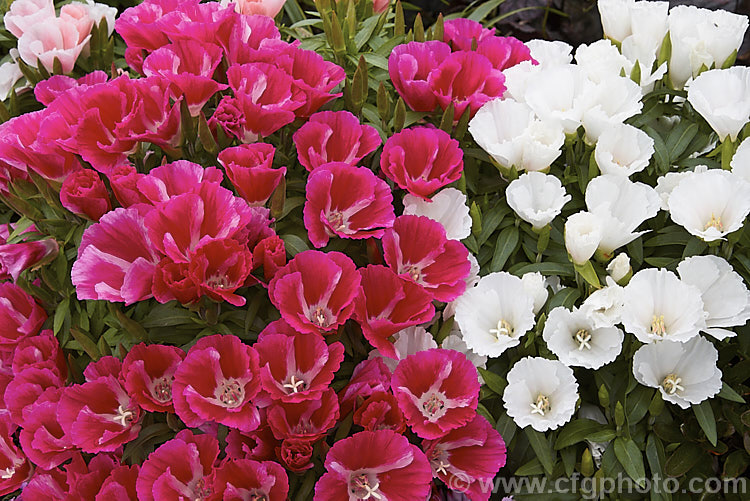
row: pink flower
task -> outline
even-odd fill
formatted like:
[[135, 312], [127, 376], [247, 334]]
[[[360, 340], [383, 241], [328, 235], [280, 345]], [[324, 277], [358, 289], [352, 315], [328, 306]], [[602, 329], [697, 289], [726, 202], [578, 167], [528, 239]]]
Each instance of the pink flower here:
[[57, 411], [58, 403], [62, 395], [62, 388], [54, 388], [46, 391], [31, 405], [22, 422], [22, 429], [19, 436], [19, 441], [24, 451], [31, 461], [39, 467], [45, 469], [53, 469], [74, 456], [75, 448], [70, 435], [66, 434], [57, 418]]
[[12, 278], [15, 282], [24, 270], [41, 266], [54, 260], [57, 256], [59, 252], [59, 245], [56, 240], [49, 238], [45, 239], [11, 244], [6, 243], [0, 244], [0, 279]]
[[7, 414], [3, 413], [0, 416], [0, 466], [2, 474], [0, 477], [0, 495], [4, 495], [12, 492], [18, 489], [22, 483], [26, 482], [31, 475], [31, 470], [32, 466], [23, 453], [15, 444], [12, 436], [16, 428], [12, 423]]
[[166, 15], [178, 9], [181, 5], [196, 4], [199, 0], [147, 0], [138, 5], [124, 10], [115, 23], [115, 29], [125, 41], [129, 49], [144, 49], [151, 52], [170, 42], [162, 27], [169, 21]]
[[450, 44], [454, 50], [471, 51], [474, 43], [478, 44], [483, 41], [494, 36], [495, 28], [485, 29], [479, 22], [463, 18], [459, 18], [445, 21], [444, 26], [444, 34], [443, 41]]
[[140, 191], [137, 186], [139, 180], [145, 177], [145, 175], [137, 172], [134, 166], [128, 163], [124, 163], [111, 169], [107, 174], [111, 187], [116, 199], [123, 207], [127, 208], [133, 205], [141, 203], [149, 203], [149, 200]]
[[292, 122], [295, 118], [295, 111], [305, 104], [304, 94], [294, 86], [293, 78], [287, 73], [270, 64], [264, 63], [251, 63], [242, 65], [232, 65], [227, 72], [228, 82], [234, 93], [238, 104], [243, 113], [245, 122], [245, 129], [257, 136], [268, 136], [280, 128]]
[[342, 416], [346, 416], [361, 405], [370, 395], [379, 392], [386, 392], [390, 390], [391, 371], [383, 362], [382, 358], [363, 360], [355, 368], [347, 386], [339, 392], [339, 398]]
[[[226, 438], [227, 443], [226, 450], [227, 456], [234, 459], [252, 459], [258, 461], [272, 460], [275, 456], [274, 450], [278, 443], [266, 422], [265, 418], [263, 418], [260, 426], [255, 431], [244, 433], [235, 429], [230, 430]], [[266, 413], [262, 410], [261, 415]]]
[[268, 282], [275, 276], [276, 272], [286, 264], [286, 253], [284, 241], [278, 235], [273, 235], [262, 240], [257, 244], [253, 251], [253, 262], [256, 267], [262, 266], [264, 279]]
[[18, 424], [23, 423], [32, 406], [46, 390], [61, 388], [66, 383], [56, 371], [48, 368], [28, 367], [18, 373], [14, 373], [14, 377], [5, 388], [4, 397], [5, 406], [13, 421]]
[[354, 424], [361, 426], [366, 430], [371, 431], [375, 431], [383, 429], [389, 429], [397, 433], [403, 433], [406, 428], [406, 423], [403, 415], [399, 408], [397, 400], [390, 392], [375, 392], [367, 398], [354, 414], [353, 419]]
[[400, 362], [393, 374], [392, 381], [392, 388], [407, 422], [416, 434], [423, 438], [430, 439], [440, 438], [449, 431], [465, 425], [475, 417], [478, 403], [479, 385], [476, 369], [463, 353], [456, 351], [436, 348], [412, 354]]
[[377, 432], [363, 431], [335, 443], [326, 456], [325, 465], [327, 471], [316, 484], [314, 500], [319, 501], [351, 499], [387, 499], [391, 501], [410, 501], [426, 499], [430, 491], [431, 473], [427, 457], [414, 445], [410, 444], [406, 437], [389, 430], [382, 430]]
[[257, 138], [255, 134], [246, 131], [246, 122], [239, 102], [236, 98], [229, 96], [224, 96], [219, 103], [210, 119], [208, 121], [208, 125], [215, 138], [219, 140], [219, 129], [225, 137], [233, 137], [244, 143], [249, 143], [254, 142]]
[[136, 483], [137, 499], [141, 501], [153, 501], [169, 499], [205, 499], [212, 493], [214, 468], [219, 452], [218, 440], [210, 435], [195, 435], [189, 430], [181, 430], [175, 438], [163, 444], [148, 457], [141, 467]]
[[295, 401], [277, 400], [268, 409], [267, 417], [268, 423], [275, 437], [279, 440], [291, 438], [300, 439], [315, 442], [324, 436], [336, 423], [339, 417], [339, 406], [336, 392], [329, 388], [318, 394], [319, 398]]
[[47, 79], [38, 83], [34, 88], [34, 94], [37, 100], [45, 106], [49, 106], [56, 98], [72, 88], [83, 86], [89, 86], [101, 83], [105, 83], [109, 77], [106, 73], [100, 70], [96, 70], [77, 79], [63, 75], [54, 75]]
[[224, 6], [229, 5], [230, 3], [234, 4], [235, 10], [237, 13], [247, 15], [263, 15], [273, 18], [281, 11], [286, 0], [234, 0], [231, 2], [227, 0], [222, 0], [221, 4]]
[[152, 294], [151, 290], [154, 270], [159, 258], [149, 238], [143, 218], [137, 209], [116, 209], [102, 216], [100, 222], [89, 227], [84, 233], [81, 244], [78, 249], [78, 258], [72, 267], [71, 277], [79, 299], [89, 299], [104, 300], [129, 304], [149, 298]]
[[47, 317], [46, 312], [35, 302], [33, 298], [17, 285], [4, 281], [0, 286], [0, 352], [7, 353], [12, 353], [17, 344], [25, 338], [38, 334]]
[[112, 208], [106, 188], [98, 173], [90, 169], [81, 169], [69, 175], [63, 183], [60, 193], [60, 199], [63, 207], [76, 214], [97, 221]]
[[90, 33], [95, 21], [89, 14], [89, 11], [86, 5], [80, 2], [74, 2], [62, 6], [60, 10], [59, 18], [75, 25], [79, 35], [79, 41], [84, 40]]
[[468, 258], [468, 250], [460, 241], [447, 239], [445, 229], [440, 223], [423, 216], [404, 215], [396, 219], [392, 229], [388, 230], [383, 237], [383, 244], [385, 260], [389, 267], [398, 274], [422, 286], [436, 299], [443, 302], [453, 301], [465, 291], [466, 287], [465, 279], [471, 271], [471, 264]]
[[223, 53], [219, 46], [208, 43], [203, 43], [193, 40], [180, 40], [160, 48], [153, 52], [143, 61], [143, 73], [147, 76], [158, 75], [170, 81], [173, 85], [172, 94], [175, 98], [185, 96], [191, 116], [197, 116], [205, 104], [216, 92], [226, 89], [227, 85], [216, 82], [212, 77], [221, 60]]
[[317, 52], [310, 50], [304, 50], [292, 45], [287, 45], [286, 52], [288, 58], [280, 59], [278, 64], [289, 73], [293, 79], [294, 85], [305, 97], [304, 105], [294, 111], [297, 117], [308, 117], [317, 111], [325, 104], [331, 100], [340, 97], [343, 93], [330, 94], [330, 91], [343, 81], [346, 76], [345, 70], [334, 63], [327, 61]]
[[244, 285], [253, 268], [253, 254], [247, 247], [230, 238], [223, 239], [208, 239], [199, 244], [190, 256], [190, 263], [188, 267], [188, 278], [197, 285], [199, 294], [207, 296], [215, 301], [220, 302], [226, 301], [235, 306], [243, 306], [246, 301], [244, 297], [235, 294], [236, 290]]
[[[162, 28], [172, 42], [180, 40], [194, 40], [206, 43], [217, 43], [225, 47], [231, 35], [232, 30], [238, 16], [233, 9], [222, 6], [217, 2], [203, 3], [188, 1], [186, 2], [179, 2], [173, 12], [163, 17], [162, 22]], [[168, 4], [174, 0], [167, 0]]]
[[399, 186], [414, 195], [429, 201], [429, 195], [441, 188], [459, 179], [463, 170], [463, 152], [460, 148], [459, 143], [442, 130], [426, 127], [418, 127], [411, 129], [406, 129], [390, 137], [385, 143], [380, 163], [382, 171]]
[[280, 269], [269, 284], [269, 296], [272, 302], [280, 311], [283, 319], [291, 326], [300, 332], [307, 333], [324, 333], [329, 332], [341, 325], [351, 316], [354, 306], [353, 302], [359, 288], [360, 278], [353, 261], [343, 253], [337, 252], [326, 253], [310, 250], [297, 254], [285, 267]]
[[492, 36], [485, 39], [478, 45], [477, 52], [485, 56], [492, 64], [495, 69], [501, 71], [511, 67], [523, 61], [531, 60], [533, 64], [538, 64], [531, 56], [530, 49], [521, 41], [513, 37], [496, 37]]
[[44, 23], [55, 18], [55, 8], [52, 0], [19, 0], [11, 3], [3, 19], [5, 28], [17, 38], [20, 38], [26, 30], [35, 25]]
[[309, 171], [329, 162], [342, 162], [354, 166], [367, 155], [378, 148], [381, 143], [380, 137], [376, 129], [372, 126], [361, 124], [355, 116], [347, 111], [324, 111], [313, 114], [308, 121], [293, 136], [298, 154], [298, 160]]
[[47, 19], [42, 23], [33, 24], [26, 28], [18, 41], [18, 49], [21, 59], [31, 67], [36, 68], [38, 60], [47, 71], [52, 72], [54, 67], [54, 60], [59, 59], [63, 73], [69, 73], [73, 70], [75, 63], [84, 47], [89, 42], [90, 34], [81, 39], [78, 27], [75, 22], [63, 17], [57, 18], [53, 17]]
[[206, 499], [210, 501], [237, 500], [250, 500], [254, 499], [272, 501], [286, 501], [289, 488], [287, 474], [283, 467], [277, 463], [270, 461], [259, 462], [248, 459], [231, 459], [224, 462], [215, 472], [213, 493]]
[[180, 160], [157, 167], [150, 171], [147, 175], [139, 177], [136, 183], [136, 188], [139, 193], [146, 197], [151, 204], [157, 205], [161, 202], [166, 202], [176, 196], [187, 193], [200, 193], [202, 185], [206, 183], [220, 185], [223, 179], [223, 175], [220, 170], [214, 167], [205, 168], [192, 162], [184, 160]]
[[31, 367], [43, 369], [49, 369], [56, 373], [62, 381], [67, 380], [68, 370], [66, 361], [58, 340], [53, 334], [50, 329], [42, 331], [39, 335], [26, 338], [19, 342], [13, 354], [12, 367], [14, 373], [19, 373], [26, 368]]
[[60, 424], [75, 446], [90, 454], [105, 451], [114, 451], [125, 443], [135, 439], [140, 431], [142, 411], [135, 401], [131, 399], [125, 390], [114, 376], [105, 376], [82, 384], [70, 386], [65, 388], [58, 404], [57, 417]]
[[139, 465], [136, 464], [131, 466], [121, 465], [113, 469], [102, 484], [100, 489], [96, 495], [95, 501], [129, 501], [137, 499], [136, 484], [139, 473]]
[[141, 343], [132, 347], [123, 360], [120, 377], [127, 392], [143, 409], [152, 412], [174, 412], [172, 400], [172, 388], [175, 371], [185, 356], [185, 352], [178, 348], [172, 346], [158, 345], [148, 345]]
[[344, 357], [344, 345], [338, 342], [328, 345], [319, 334], [298, 334], [291, 336], [280, 334], [265, 334], [254, 346], [260, 357], [260, 375], [263, 388], [271, 398], [291, 402], [320, 398], [320, 394], [327, 389]]
[[104, 377], [111, 376], [115, 378], [119, 378], [122, 366], [122, 362], [117, 358], [113, 356], [104, 356], [94, 362], [90, 362], [86, 367], [83, 372], [86, 381], [93, 381], [99, 378]]
[[501, 71], [495, 69], [489, 59], [476, 52], [459, 51], [451, 54], [429, 75], [428, 82], [441, 108], [446, 109], [453, 103], [456, 120], [468, 109], [468, 113], [472, 116], [478, 111], [481, 106], [492, 99], [502, 97], [505, 91], [505, 77]]
[[362, 239], [371, 237], [380, 238], [386, 228], [391, 227], [395, 218], [391, 191], [387, 184], [366, 167], [353, 167], [345, 163], [330, 163], [316, 168], [309, 176], [306, 188], [306, 202], [304, 208], [304, 223], [310, 239], [314, 246], [319, 248], [325, 246], [333, 235], [343, 238]]
[[312, 456], [314, 452], [313, 443], [305, 439], [289, 438], [282, 441], [281, 445], [275, 449], [277, 458], [285, 468], [295, 473], [300, 474], [314, 467], [312, 460]]
[[251, 205], [263, 206], [286, 175], [286, 167], [273, 169], [273, 161], [275, 150], [272, 144], [262, 143], [254, 143], [228, 148], [219, 153], [218, 160], [227, 173], [227, 176], [239, 195]]
[[263, 15], [236, 15], [228, 40], [223, 45], [229, 65], [240, 63], [259, 62], [252, 57], [261, 47], [275, 41], [280, 41], [281, 36], [273, 18]]
[[247, 432], [256, 429], [260, 423], [259, 413], [252, 401], [260, 390], [258, 355], [254, 349], [244, 344], [236, 336], [222, 335], [213, 335], [200, 339], [189, 351], [186, 357], [176, 370], [173, 386], [173, 400], [176, 413], [189, 427], [196, 427], [207, 422], [215, 422]]
[[428, 82], [428, 78], [433, 71], [451, 52], [450, 46], [440, 41], [430, 41], [422, 43], [414, 42], [396, 46], [389, 57], [388, 62], [389, 75], [397, 91], [411, 109], [415, 111], [432, 112], [438, 104], [436, 96]]
[[466, 424], [449, 432], [444, 437], [424, 441], [422, 446], [430, 462], [434, 476], [438, 478], [451, 488], [466, 494], [472, 499], [488, 501], [493, 490], [484, 486], [492, 486], [492, 481], [506, 461], [506, 446], [501, 436], [484, 417], [477, 415]]
[[406, 279], [398, 276], [386, 266], [370, 265], [358, 270], [362, 278], [360, 291], [355, 301], [355, 318], [360, 323], [365, 338], [385, 356], [393, 358], [399, 357], [388, 338], [404, 328], [420, 324], [431, 320], [435, 313], [431, 295], [421, 287]]

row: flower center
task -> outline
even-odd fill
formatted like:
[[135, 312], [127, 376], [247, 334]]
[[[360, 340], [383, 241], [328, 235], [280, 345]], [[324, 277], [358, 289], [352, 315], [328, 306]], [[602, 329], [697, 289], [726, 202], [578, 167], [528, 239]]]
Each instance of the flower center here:
[[421, 268], [415, 265], [409, 265], [403, 269], [402, 273], [408, 274], [413, 281], [418, 282], [421, 280]]
[[545, 414], [551, 410], [550, 402], [548, 397], [540, 393], [537, 397], [536, 402], [530, 404], [532, 409], [530, 414], [538, 414], [541, 416], [545, 416]]
[[679, 384], [683, 381], [676, 374], [670, 373], [663, 379], [662, 386], [666, 392], [670, 395], [675, 395], [679, 391], [684, 391], [684, 387]]
[[378, 492], [379, 484], [377, 478], [374, 474], [369, 475], [365, 473], [360, 473], [352, 477], [349, 484], [350, 488], [350, 493], [358, 499], [363, 500], [373, 499], [378, 500], [383, 499], [383, 495]]
[[120, 424], [123, 428], [128, 427], [134, 418], [133, 412], [129, 408], [124, 408], [120, 404], [117, 409], [117, 413], [113, 419], [116, 422]]
[[[287, 389], [292, 393], [298, 393], [299, 391], [304, 391], [307, 387], [307, 382], [303, 379], [297, 379], [295, 375], [292, 375], [288, 383], [284, 384], [283, 387]], [[300, 389], [301, 386], [301, 390]]]
[[326, 215], [326, 218], [330, 225], [332, 230], [339, 232], [345, 229], [344, 217], [342, 213], [338, 211], [333, 211]]
[[228, 277], [224, 275], [219, 276], [212, 276], [206, 279], [206, 286], [213, 289], [228, 289], [231, 285]]
[[248, 501], [268, 501], [269, 499], [266, 493], [260, 492], [254, 492], [249, 495]]
[[511, 337], [513, 334], [513, 328], [508, 322], [503, 319], [498, 321], [497, 328], [491, 329], [490, 328], [489, 333], [493, 335], [498, 339], [502, 336], [506, 336]]
[[310, 319], [315, 326], [325, 329], [330, 325], [326, 314], [325, 307], [319, 306], [311, 313], [311, 317]]
[[14, 465], [5, 469], [0, 470], [0, 479], [8, 479], [12, 478], [15, 473], [16, 469]]
[[434, 392], [421, 398], [423, 398], [421, 405], [422, 412], [425, 417], [432, 418], [436, 417], [436, 415], [445, 409], [445, 404], [444, 395]]
[[195, 489], [196, 501], [201, 501], [209, 497], [213, 492], [212, 487], [210, 483], [206, 482], [205, 478], [201, 478], [197, 483]]
[[221, 383], [218, 399], [228, 408], [236, 408], [244, 401], [244, 388], [235, 380], [229, 380]]
[[720, 217], [716, 217], [712, 212], [710, 220], [705, 224], [704, 230], [707, 230], [712, 227], [716, 229], [721, 232], [725, 231], [724, 230], [724, 227]]
[[653, 334], [660, 336], [666, 335], [666, 328], [664, 320], [664, 315], [657, 316], [653, 315], [652, 322], [649, 331]]
[[153, 381], [152, 395], [157, 401], [164, 403], [168, 402], [172, 400], [172, 383], [173, 377], [163, 377], [157, 379]]
[[572, 338], [578, 343], [578, 351], [582, 351], [585, 348], [589, 350], [591, 349], [591, 343], [592, 337], [588, 330], [583, 329], [579, 329]]

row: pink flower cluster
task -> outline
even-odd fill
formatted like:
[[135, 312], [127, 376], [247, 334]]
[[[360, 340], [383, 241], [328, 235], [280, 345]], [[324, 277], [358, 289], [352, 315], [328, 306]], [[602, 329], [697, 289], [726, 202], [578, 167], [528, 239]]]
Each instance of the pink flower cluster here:
[[389, 58], [388, 64], [390, 77], [396, 89], [409, 107], [416, 111], [431, 112], [438, 106], [444, 110], [453, 104], [456, 120], [468, 109], [472, 117], [483, 104], [492, 99], [502, 97], [505, 91], [503, 70], [531, 58], [530, 50], [519, 40], [512, 37], [494, 37], [495, 29], [484, 29], [480, 23], [466, 19], [454, 19], [444, 22], [444, 41], [411, 42], [396, 47]]

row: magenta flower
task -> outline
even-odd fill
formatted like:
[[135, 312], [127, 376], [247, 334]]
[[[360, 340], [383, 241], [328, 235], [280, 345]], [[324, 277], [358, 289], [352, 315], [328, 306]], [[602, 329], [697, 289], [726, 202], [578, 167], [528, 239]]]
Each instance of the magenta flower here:
[[361, 405], [354, 414], [353, 419], [354, 424], [361, 426], [366, 430], [371, 431], [375, 431], [385, 429], [390, 429], [397, 433], [403, 433], [406, 428], [406, 423], [395, 396], [388, 392], [374, 392]]
[[350, 317], [354, 308], [353, 301], [358, 292], [360, 281], [354, 262], [345, 254], [338, 252], [326, 253], [310, 250], [299, 253], [284, 267], [279, 270], [269, 284], [268, 290], [271, 301], [280, 311], [283, 319], [292, 327], [302, 333], [327, 333], [341, 325]]
[[441, 108], [445, 110], [453, 103], [454, 109], [454, 116], [458, 119], [467, 109], [471, 117], [487, 102], [493, 99], [502, 97], [505, 91], [505, 77], [502, 72], [495, 69], [488, 58], [476, 52], [459, 51], [453, 53], [444, 60], [440, 64], [428, 77], [428, 82], [436, 97], [437, 101]]
[[[235, 20], [238, 17], [232, 8], [223, 6], [216, 2], [206, 3], [200, 3], [193, 1], [179, 2], [172, 13], [165, 15], [162, 19], [162, 28], [170, 41], [191, 40], [207, 43], [214, 43], [219, 42], [223, 47], [230, 37]], [[167, 0], [170, 5], [173, 0]]]
[[37, 304], [33, 298], [20, 287], [10, 282], [1, 282], [0, 287], [0, 353], [12, 353], [19, 342], [26, 338], [37, 335], [47, 318], [46, 312]]
[[444, 33], [443, 40], [451, 45], [454, 50], [470, 51], [475, 43], [478, 44], [494, 36], [495, 28], [485, 29], [479, 22], [463, 18], [459, 18], [445, 21], [444, 26]]
[[294, 402], [302, 400], [319, 398], [321, 393], [327, 389], [344, 357], [344, 346], [339, 342], [328, 345], [322, 337], [317, 334], [298, 334], [291, 336], [280, 334], [267, 334], [262, 336], [254, 346], [260, 357], [260, 375], [263, 388], [271, 398]]
[[108, 74], [100, 70], [96, 70], [77, 79], [63, 75], [54, 75], [47, 79], [38, 83], [34, 88], [34, 94], [37, 100], [45, 106], [49, 106], [57, 97], [73, 87], [88, 86], [106, 82], [109, 78]]
[[253, 254], [247, 247], [230, 238], [222, 239], [205, 239], [199, 244], [191, 255], [187, 271], [187, 276], [192, 283], [197, 285], [197, 292], [219, 302], [225, 301], [236, 306], [243, 306], [246, 301], [244, 297], [235, 294], [236, 290], [245, 284], [253, 268]]
[[0, 466], [2, 466], [2, 476], [0, 476], [0, 495], [4, 495], [12, 492], [18, 489], [31, 476], [32, 466], [26, 457], [14, 442], [12, 436], [16, 428], [10, 420], [8, 414], [2, 413], [0, 416]]
[[275, 449], [278, 443], [273, 434], [264, 417], [266, 411], [262, 410], [261, 413], [262, 418], [261, 425], [254, 431], [245, 433], [235, 429], [230, 430], [226, 438], [227, 443], [226, 452], [228, 457], [234, 459], [251, 459], [257, 461], [263, 461], [275, 459]]
[[493, 486], [492, 481], [506, 461], [506, 447], [502, 437], [483, 416], [477, 415], [465, 425], [450, 431], [445, 436], [432, 440], [425, 440], [422, 446], [430, 462], [434, 476], [438, 478], [454, 490], [465, 493], [472, 500], [488, 501], [493, 490], [485, 486]]
[[91, 226], [85, 231], [78, 252], [78, 258], [72, 268], [71, 277], [79, 299], [105, 300], [129, 304], [150, 298], [154, 269], [159, 260], [159, 256], [148, 235], [144, 220], [136, 208], [130, 209], [116, 209], [104, 215], [98, 223]]
[[273, 162], [275, 150], [272, 144], [262, 143], [254, 143], [227, 148], [219, 153], [218, 160], [226, 172], [227, 176], [239, 195], [251, 205], [262, 206], [268, 200], [284, 178], [287, 167], [273, 168]]
[[293, 138], [298, 154], [298, 160], [309, 172], [322, 165], [331, 162], [341, 162], [354, 166], [367, 155], [378, 148], [381, 143], [380, 137], [376, 129], [372, 126], [361, 124], [355, 116], [347, 111], [324, 111], [313, 114], [308, 121], [294, 134]]
[[60, 193], [60, 200], [63, 206], [71, 212], [95, 221], [99, 221], [101, 217], [112, 209], [106, 187], [96, 171], [89, 169], [82, 169], [70, 174], [63, 182]]
[[231, 459], [226, 461], [215, 470], [214, 485], [214, 490], [209, 500], [249, 500], [286, 501], [289, 488], [287, 474], [283, 467], [277, 463], [270, 461], [259, 462], [248, 459]]
[[141, 343], [132, 347], [123, 361], [120, 378], [128, 394], [145, 410], [152, 412], [174, 412], [172, 400], [172, 387], [176, 370], [180, 363], [185, 357], [185, 352], [178, 348], [172, 346], [158, 345], [148, 345]]
[[326, 456], [325, 465], [327, 471], [316, 484], [314, 500], [319, 501], [353, 499], [386, 499], [390, 501], [410, 501], [426, 499], [430, 491], [431, 473], [427, 457], [414, 445], [410, 444], [406, 437], [389, 430], [382, 430], [377, 432], [363, 431], [335, 443]]
[[4, 401], [6, 409], [15, 423], [20, 424], [24, 421], [26, 413], [30, 412], [30, 408], [45, 391], [63, 387], [65, 383], [56, 370], [37, 367], [28, 367], [15, 374], [12, 379], [7, 385], [4, 392]]
[[136, 438], [141, 428], [142, 411], [136, 402], [132, 399], [114, 376], [104, 376], [79, 385], [68, 386], [64, 389], [57, 408], [57, 418], [60, 424], [75, 446], [88, 453], [109, 452], [114, 451], [124, 444]]
[[529, 60], [534, 64], [538, 64], [531, 56], [530, 49], [521, 41], [513, 37], [496, 37], [492, 36], [485, 39], [478, 45], [477, 52], [485, 56], [492, 64], [495, 69], [501, 71], [516, 65], [521, 62]]
[[305, 95], [305, 101], [302, 107], [295, 110], [296, 117], [307, 118], [317, 111], [325, 104], [333, 99], [340, 97], [343, 93], [331, 94], [330, 91], [344, 80], [346, 76], [345, 70], [334, 63], [327, 61], [319, 54], [311, 50], [303, 50], [293, 45], [287, 45], [285, 51], [289, 58], [279, 60], [279, 66], [287, 71], [293, 79], [295, 87]]
[[174, 407], [177, 414], [189, 427], [196, 427], [208, 422], [215, 422], [244, 431], [252, 431], [260, 425], [259, 411], [252, 401], [260, 390], [258, 355], [254, 349], [242, 343], [237, 337], [228, 335], [213, 335], [199, 339], [176, 370], [172, 387]]
[[24, 270], [45, 264], [50, 262], [56, 258], [59, 252], [59, 245], [56, 240], [50, 238], [46, 238], [41, 240], [9, 244], [7, 243], [0, 243], [0, 279], [12, 278], [15, 282]]
[[354, 316], [359, 323], [366, 339], [385, 356], [398, 359], [398, 355], [389, 338], [397, 332], [405, 328], [430, 321], [435, 313], [431, 295], [420, 286], [396, 274], [389, 268], [377, 265], [370, 265], [359, 270], [361, 281], [360, 291], [355, 301]]
[[184, 160], [180, 160], [160, 166], [152, 170], [146, 175], [139, 177], [136, 183], [136, 189], [141, 195], [146, 197], [151, 204], [157, 205], [161, 202], [166, 202], [175, 196], [187, 193], [200, 193], [202, 185], [208, 183], [220, 185], [223, 179], [223, 175], [220, 170], [214, 167], [205, 168], [200, 165]]
[[137, 186], [139, 180], [146, 177], [144, 174], [138, 173], [133, 165], [128, 163], [123, 163], [111, 169], [107, 174], [111, 187], [116, 199], [125, 209], [140, 203], [150, 203], [143, 193], [140, 192]]
[[392, 376], [392, 388], [407, 422], [414, 432], [422, 438], [435, 439], [442, 437], [449, 431], [465, 425], [475, 417], [478, 403], [479, 385], [476, 369], [463, 353], [453, 350], [435, 348], [415, 353], [400, 361]]
[[227, 85], [218, 83], [213, 79], [213, 75], [221, 60], [223, 53], [221, 47], [208, 43], [203, 43], [193, 40], [180, 40], [160, 48], [153, 52], [143, 61], [143, 73], [147, 76], [160, 76], [172, 83], [172, 94], [173, 98], [185, 97], [191, 116], [197, 116], [205, 104], [216, 92], [226, 89]]
[[141, 501], [155, 501], [167, 499], [206, 499], [213, 491], [213, 474], [219, 451], [219, 445], [217, 439], [210, 435], [195, 435], [189, 430], [182, 430], [171, 440], [163, 444], [149, 455], [141, 467], [136, 483], [137, 499]]
[[335, 425], [339, 418], [339, 405], [336, 393], [329, 388], [318, 394], [318, 398], [298, 401], [289, 401], [279, 400], [274, 402], [268, 409], [267, 417], [268, 423], [277, 440], [294, 439], [306, 440], [311, 443], [320, 439]]
[[383, 237], [384, 258], [388, 266], [398, 274], [425, 288], [435, 299], [445, 302], [453, 301], [465, 291], [466, 287], [465, 279], [471, 271], [471, 264], [468, 258], [468, 250], [460, 241], [447, 239], [444, 227], [440, 223], [423, 216], [404, 215], [397, 218], [392, 229], [388, 230]]
[[136, 6], [125, 9], [117, 19], [115, 25], [115, 30], [124, 39], [127, 46], [132, 49], [144, 49], [148, 51], [153, 51], [169, 43], [169, 39], [163, 29], [163, 25], [169, 20], [164, 19], [168, 13], [177, 10], [181, 5], [198, 4], [197, 0], [147, 0]]
[[398, 93], [413, 111], [432, 112], [438, 104], [435, 94], [428, 82], [429, 74], [446, 58], [452, 53], [449, 45], [439, 41], [413, 42], [396, 46], [389, 57], [388, 62], [389, 75]]
[[348, 384], [339, 394], [339, 398], [342, 416], [346, 416], [371, 395], [378, 392], [386, 392], [390, 390], [391, 371], [383, 362], [382, 357], [365, 360], [356, 365]]
[[353, 167], [345, 163], [329, 163], [316, 168], [309, 176], [306, 188], [306, 202], [304, 208], [304, 222], [311, 242], [318, 248], [325, 246], [332, 236], [356, 239], [381, 238], [386, 228], [391, 227], [395, 218], [392, 202], [393, 198], [389, 186], [366, 167]]
[[426, 127], [417, 127], [412, 129], [406, 129], [392, 136], [386, 141], [380, 161], [381, 168], [385, 174], [399, 186], [414, 195], [429, 201], [429, 196], [439, 189], [459, 179], [463, 170], [463, 151], [459, 148], [459, 143], [442, 130]]
[[95, 501], [130, 501], [137, 498], [136, 484], [140, 471], [140, 466], [136, 464], [131, 466], [125, 465], [121, 465], [114, 468], [102, 484], [96, 496]]
[[41, 369], [50, 369], [60, 377], [61, 381], [67, 380], [68, 369], [64, 354], [57, 339], [53, 334], [52, 330], [47, 329], [34, 336], [23, 339], [17, 345], [13, 354], [12, 365], [12, 370], [16, 374], [29, 367], [33, 367]]
[[22, 421], [22, 428], [18, 438], [23, 450], [30, 460], [40, 468], [48, 470], [54, 468], [73, 457], [75, 450], [71, 437], [63, 429], [57, 417], [57, 407], [62, 394], [63, 388], [53, 388], [45, 391], [34, 403], [29, 406], [29, 410]]

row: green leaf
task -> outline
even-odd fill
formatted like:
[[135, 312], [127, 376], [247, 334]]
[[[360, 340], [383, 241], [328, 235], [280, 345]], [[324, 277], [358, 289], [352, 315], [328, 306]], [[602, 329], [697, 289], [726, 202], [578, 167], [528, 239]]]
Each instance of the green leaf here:
[[292, 234], [287, 234], [285, 235], [281, 235], [281, 239], [284, 241], [285, 247], [288, 253], [292, 256], [304, 251], [309, 250], [307, 243], [303, 239], [296, 235]]
[[684, 475], [700, 461], [706, 457], [701, 448], [696, 444], [691, 442], [687, 442], [680, 445], [667, 460], [665, 466], [665, 473], [670, 476], [677, 477]]
[[598, 276], [595, 270], [591, 261], [590, 260], [585, 263], [581, 265], [573, 264], [576, 271], [586, 282], [595, 287], [598, 288], [601, 286]]
[[101, 355], [96, 345], [89, 335], [84, 333], [73, 327], [71, 327], [70, 331], [72, 336], [79, 344], [83, 350], [85, 352], [94, 360], [98, 360]]
[[498, 395], [502, 395], [507, 385], [507, 383], [503, 377], [495, 373], [485, 369], [478, 368], [479, 373], [484, 380], [486, 386], [491, 390]]
[[479, 22], [483, 21], [492, 11], [500, 6], [505, 0], [490, 0], [482, 4], [471, 13], [468, 17], [468, 19]]
[[614, 442], [614, 449], [615, 455], [620, 463], [623, 467], [628, 475], [640, 486], [645, 486], [645, 470], [642, 453], [638, 447], [632, 439], [623, 437], [617, 437]]
[[717, 433], [715, 417], [709, 400], [704, 400], [703, 402], [692, 406], [693, 410], [700, 425], [709, 441], [713, 446], [717, 446]]
[[544, 434], [535, 430], [529, 426], [524, 431], [531, 446], [535, 453], [537, 458], [543, 466], [544, 470], [548, 475], [552, 474], [557, 457], [556, 453], [547, 439]]
[[53, 325], [53, 332], [56, 336], [59, 333], [63, 325], [65, 318], [70, 315], [70, 299], [65, 297], [58, 305], [56, 309], [54, 314]]
[[669, 155], [670, 161], [673, 162], [683, 154], [690, 143], [698, 132], [699, 128], [697, 124], [686, 121], [681, 121], [670, 133], [666, 140], [666, 144], [665, 145]]
[[724, 464], [722, 476], [724, 478], [739, 478], [747, 469], [750, 465], [750, 456], [744, 451], [738, 450], [729, 454]]
[[668, 172], [670, 167], [669, 154], [665, 143], [661, 136], [652, 128], [648, 126], [643, 126], [643, 131], [647, 133], [654, 141], [654, 156], [655, 164], [659, 173], [664, 173]]
[[562, 306], [570, 309], [581, 295], [581, 293], [577, 288], [565, 287], [555, 294], [550, 300], [548, 304], [548, 312], [553, 310], [555, 307]]
[[179, 305], [178, 301], [172, 301], [164, 304], [158, 304], [150, 309], [149, 313], [141, 320], [141, 326], [145, 328], [170, 327], [192, 323], [193, 316], [191, 312]]
[[720, 391], [717, 396], [727, 400], [739, 403], [746, 403], [742, 396], [740, 395], [724, 382]]
[[502, 230], [497, 238], [497, 240], [493, 257], [490, 267], [490, 271], [495, 272], [501, 271], [505, 265], [505, 264], [514, 251], [519, 241], [519, 231], [515, 224]]
[[577, 419], [565, 425], [560, 432], [554, 445], [555, 449], [559, 450], [583, 441], [588, 440], [592, 442], [606, 442], [615, 438], [616, 434], [614, 428], [607, 426], [595, 421], [587, 419]]

